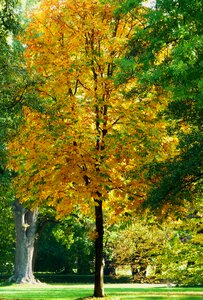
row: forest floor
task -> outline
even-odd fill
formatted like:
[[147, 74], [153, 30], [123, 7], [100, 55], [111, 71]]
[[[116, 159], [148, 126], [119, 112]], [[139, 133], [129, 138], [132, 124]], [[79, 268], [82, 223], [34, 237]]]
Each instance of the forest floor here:
[[[91, 297], [93, 293], [93, 284], [43, 284], [29, 285], [25, 284], [23, 285], [4, 285], [0, 286], [0, 300], [6, 299], [19, 300], [60, 300], [71, 299], [69, 300], [99, 299]], [[197, 300], [203, 299], [203, 287], [193, 287], [189, 288], [181, 287], [168, 287], [165, 285], [161, 285], [157, 284], [153, 285], [149, 284], [122, 284], [105, 284], [105, 291], [106, 297], [100, 299], [117, 300], [123, 299], [152, 300], [163, 300], [167, 299], [176, 300]]]

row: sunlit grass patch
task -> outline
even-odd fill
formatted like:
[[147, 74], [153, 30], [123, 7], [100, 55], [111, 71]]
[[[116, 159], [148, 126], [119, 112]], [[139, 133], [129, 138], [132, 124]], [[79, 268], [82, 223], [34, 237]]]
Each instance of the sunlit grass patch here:
[[[56, 284], [39, 284], [35, 285], [16, 285], [0, 286], [0, 299], [25, 300], [61, 300], [68, 299], [73, 300], [90, 299], [88, 300], [96, 299], [98, 300], [100, 298], [93, 298], [93, 284], [66, 284], [62, 285]], [[106, 297], [100, 299], [113, 300], [127, 299], [146, 300], [151, 300], [155, 299], [160, 300], [166, 299], [177, 300], [199, 300], [203, 298], [203, 288], [178, 288], [156, 287], [146, 287], [145, 285], [127, 284], [106, 284], [105, 289]]]

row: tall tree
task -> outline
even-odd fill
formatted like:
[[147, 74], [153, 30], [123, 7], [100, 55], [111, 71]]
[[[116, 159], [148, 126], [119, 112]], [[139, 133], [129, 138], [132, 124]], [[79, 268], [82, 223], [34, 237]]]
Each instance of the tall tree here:
[[1, 223], [0, 227], [1, 233], [1, 271], [5, 272], [7, 268], [8, 272], [12, 270], [14, 246], [14, 234], [12, 218], [12, 211], [11, 206], [13, 199], [13, 195], [10, 182], [10, 175], [6, 168], [6, 154], [5, 143], [8, 133], [14, 125], [13, 116], [13, 111], [9, 112], [8, 107], [10, 106], [11, 100], [10, 96], [11, 92], [10, 86], [12, 79], [11, 64], [13, 57], [11, 53], [11, 48], [8, 42], [9, 35], [10, 35], [16, 32], [17, 22], [14, 12], [14, 1], [1, 1], [0, 6], [0, 80], [0, 111], [1, 115], [0, 122], [0, 189]]
[[[29, 16], [31, 20], [22, 39], [26, 45], [25, 56], [28, 68], [32, 74], [41, 74], [41, 81], [38, 87], [39, 98], [37, 111], [24, 106], [25, 121], [20, 129], [18, 137], [11, 142], [8, 146], [11, 159], [9, 165], [20, 175], [15, 178], [19, 198], [36, 207], [45, 201], [50, 205], [56, 207], [59, 218], [71, 212], [78, 205], [84, 214], [90, 213], [95, 215], [95, 284], [94, 294], [96, 298], [104, 296], [103, 279], [103, 252], [104, 212], [113, 211], [111, 221], [115, 220], [117, 215], [127, 210], [135, 210], [145, 198], [149, 186], [146, 181], [146, 168], [142, 167], [152, 161], [155, 155], [160, 159], [165, 159], [174, 155], [176, 139], [168, 139], [164, 121], [156, 118], [157, 113], [166, 106], [167, 100], [159, 89], [154, 86], [151, 91], [143, 91], [135, 78], [120, 84], [118, 59], [126, 53], [128, 42], [132, 37], [135, 29], [140, 25], [144, 8], [138, 7], [139, 1], [132, 1], [129, 6], [126, 1], [122, 1], [122, 10], [119, 1], [109, 1], [105, 2], [85, 0], [81, 1], [62, 1], [52, 0], [41, 2], [40, 6]], [[126, 79], [135, 69], [127, 59], [124, 64], [126, 72]], [[139, 95], [133, 96], [129, 92], [133, 86]], [[162, 154], [163, 147], [170, 149]]]
[[149, 9], [145, 16], [143, 27], [136, 32], [131, 42], [131, 48], [130, 57], [135, 57], [137, 48], [142, 48], [142, 52], [139, 57], [139, 66], [143, 66], [136, 73], [142, 83], [146, 83], [150, 85], [154, 84], [162, 88], [170, 94], [171, 101], [165, 114], [171, 120], [169, 132], [177, 135], [180, 141], [179, 146], [179, 155], [163, 163], [155, 165], [152, 169], [161, 179], [150, 194], [149, 201], [145, 204], [149, 204], [154, 208], [166, 206], [170, 203], [182, 204], [186, 198], [189, 202], [201, 193], [202, 185], [202, 151], [203, 147], [202, 126], [202, 113], [203, 108], [202, 103], [203, 87], [202, 83], [203, 29], [203, 6], [202, 1], [184, 1], [180, 0], [174, 1], [161, 0], [156, 2], [156, 8]]
[[[35, 231], [37, 211], [36, 208], [34, 212], [29, 209], [24, 207], [19, 203], [19, 199], [15, 197], [15, 190], [10, 183], [10, 180], [17, 175], [16, 174], [7, 170], [6, 165], [6, 158], [3, 167], [4, 179], [1, 183], [4, 187], [4, 198], [7, 194], [9, 203], [13, 208], [14, 221], [15, 225], [15, 234], [16, 238], [14, 275], [9, 279], [18, 283], [35, 281], [32, 271], [32, 259], [33, 247], [35, 239]], [[3, 112], [1, 121], [4, 123], [2, 128], [3, 134], [3, 148], [5, 152], [4, 154], [6, 157], [7, 153], [5, 145], [15, 135], [19, 122], [19, 116], [21, 115], [21, 111], [24, 94], [27, 88], [27, 81], [23, 79], [24, 74], [16, 72], [15, 68], [22, 68], [18, 63], [19, 61], [18, 51], [14, 52], [11, 48], [7, 54], [7, 65], [3, 72], [4, 75], [8, 75], [9, 78], [4, 77], [2, 93], [3, 95], [1, 99], [2, 100], [1, 105]], [[8, 56], [12, 56], [12, 61], [8, 61]], [[5, 192], [10, 188], [10, 192]], [[23, 73], [24, 70], [20, 69]], [[5, 179], [7, 183], [5, 185]], [[7, 70], [8, 74], [6, 74]]]
[[[0, 198], [4, 200], [6, 195], [9, 203], [13, 203], [13, 209], [15, 224], [16, 239], [14, 275], [9, 279], [19, 283], [21, 282], [34, 281], [34, 277], [32, 271], [32, 256], [34, 240], [35, 237], [34, 232], [36, 217], [37, 211], [34, 212], [24, 208], [15, 197], [15, 192], [9, 184], [12, 177], [16, 175], [6, 169], [6, 144], [11, 137], [15, 134], [22, 116], [21, 111], [23, 103], [28, 87], [31, 85], [26, 75], [26, 72], [23, 64], [22, 49], [19, 43], [15, 41], [15, 37], [20, 28], [19, 15], [20, 9], [15, 1], [6, 0], [1, 2], [0, 11], [0, 44], [1, 48], [0, 59], [0, 104], [1, 120], [0, 118], [1, 156], [0, 165], [2, 174], [0, 184], [0, 190], [4, 192], [4, 195]], [[9, 194], [7, 191], [10, 189]]]

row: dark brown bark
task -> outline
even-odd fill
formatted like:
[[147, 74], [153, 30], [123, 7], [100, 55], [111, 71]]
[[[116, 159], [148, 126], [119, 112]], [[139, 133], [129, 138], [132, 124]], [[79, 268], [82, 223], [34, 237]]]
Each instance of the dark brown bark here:
[[104, 297], [104, 267], [103, 246], [103, 237], [104, 233], [103, 222], [102, 200], [95, 200], [95, 213], [96, 229], [95, 250], [95, 280], [94, 293], [94, 297]]
[[38, 210], [36, 209], [32, 211], [24, 207], [20, 204], [18, 200], [16, 200], [13, 209], [15, 226], [16, 242], [15, 256], [15, 260], [14, 275], [10, 278], [10, 282], [21, 283], [35, 283], [39, 282], [35, 278], [33, 274], [33, 267], [32, 263], [34, 250], [35, 235], [37, 218], [38, 214]]

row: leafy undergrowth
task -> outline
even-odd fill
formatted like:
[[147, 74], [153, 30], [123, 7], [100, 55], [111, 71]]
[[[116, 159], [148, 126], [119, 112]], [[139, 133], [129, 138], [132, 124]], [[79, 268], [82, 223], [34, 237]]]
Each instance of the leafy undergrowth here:
[[199, 300], [203, 298], [203, 288], [177, 288], [157, 287], [133, 284], [105, 284], [105, 292], [107, 296], [103, 298], [95, 298], [91, 296], [93, 293], [93, 285], [87, 284], [82, 284], [78, 285], [74, 284], [60, 285], [38, 284], [36, 285], [12, 285], [4, 286], [6, 285], [0, 287], [0, 300], [4, 299], [21, 300], [65, 300], [63, 299], [78, 300], [108, 299], [114, 300], [125, 299], [150, 300], [154, 299], [161, 300], [165, 299], [190, 300]]

